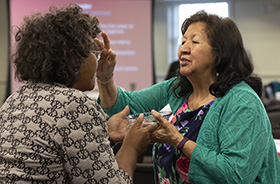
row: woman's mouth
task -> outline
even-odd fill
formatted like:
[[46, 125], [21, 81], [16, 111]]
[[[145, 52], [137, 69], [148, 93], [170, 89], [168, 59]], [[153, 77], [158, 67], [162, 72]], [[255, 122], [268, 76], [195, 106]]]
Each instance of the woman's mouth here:
[[191, 61], [185, 58], [181, 58], [180, 61], [180, 65], [182, 66], [186, 65], [191, 62]]

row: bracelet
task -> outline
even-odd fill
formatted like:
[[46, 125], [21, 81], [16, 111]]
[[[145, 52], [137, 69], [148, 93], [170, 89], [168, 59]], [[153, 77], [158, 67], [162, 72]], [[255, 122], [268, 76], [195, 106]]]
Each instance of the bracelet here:
[[96, 75], [97, 82], [103, 84], [107, 84], [113, 80], [113, 74], [114, 74], [112, 71], [111, 76], [107, 81], [101, 81]]
[[116, 142], [115, 144], [109, 137], [110, 145], [110, 147], [113, 148], [116, 146]]
[[184, 137], [182, 141], [178, 144], [177, 149], [181, 151], [182, 151], [182, 149], [184, 145], [189, 139], [188, 137]]

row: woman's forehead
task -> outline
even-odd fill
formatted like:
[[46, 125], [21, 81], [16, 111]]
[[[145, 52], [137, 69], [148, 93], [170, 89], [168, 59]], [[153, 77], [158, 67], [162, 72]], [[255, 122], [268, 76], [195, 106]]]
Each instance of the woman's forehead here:
[[201, 38], [207, 38], [206, 31], [206, 27], [205, 23], [199, 22], [194, 23], [190, 24], [190, 25], [186, 31], [183, 36], [184, 39], [191, 39], [196, 37]]

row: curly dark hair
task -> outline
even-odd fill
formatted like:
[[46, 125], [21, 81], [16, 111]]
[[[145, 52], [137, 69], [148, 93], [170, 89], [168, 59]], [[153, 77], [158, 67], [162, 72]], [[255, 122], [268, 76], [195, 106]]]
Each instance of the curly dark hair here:
[[99, 21], [96, 17], [82, 12], [82, 8], [75, 4], [71, 4], [62, 8], [51, 6], [48, 13], [41, 13], [35, 14], [29, 17], [25, 17], [23, 25], [19, 28], [15, 36], [15, 39], [17, 43], [17, 49], [13, 56], [16, 71], [15, 74], [19, 81], [27, 81], [47, 83], [51, 84], [58, 83], [71, 87], [79, 79], [79, 70], [84, 58], [88, 57], [91, 51], [97, 49], [97, 46], [93, 40], [101, 31], [99, 27]]
[[[191, 24], [198, 22], [203, 22], [206, 26], [206, 33], [208, 37], [213, 52], [217, 57], [214, 65], [212, 70], [219, 74], [218, 80], [213, 83], [210, 87], [209, 90], [211, 94], [217, 97], [221, 97], [225, 95], [227, 91], [233, 87], [236, 84], [242, 81], [247, 82], [254, 90], [261, 97], [262, 89], [262, 79], [253, 73], [254, 68], [252, 62], [249, 58], [245, 49], [240, 31], [236, 25], [231, 19], [227, 18], [221, 18], [217, 15], [209, 14], [202, 10], [193, 15], [185, 20], [181, 27], [181, 31], [183, 35]], [[184, 97], [193, 90], [191, 84], [186, 77], [178, 73], [179, 82], [174, 86], [173, 92], [176, 96], [180, 97]], [[175, 92], [179, 89], [178, 93]]]

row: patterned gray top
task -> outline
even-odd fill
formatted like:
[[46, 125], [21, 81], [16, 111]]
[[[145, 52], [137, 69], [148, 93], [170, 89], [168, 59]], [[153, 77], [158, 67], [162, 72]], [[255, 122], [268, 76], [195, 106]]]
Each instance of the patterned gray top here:
[[0, 183], [88, 183], [132, 183], [130, 176], [124, 171], [119, 169], [109, 142], [106, 121], [107, 116], [96, 102], [80, 91], [57, 84], [53, 85], [47, 84], [41, 84], [28, 82], [9, 97], [0, 109]]

